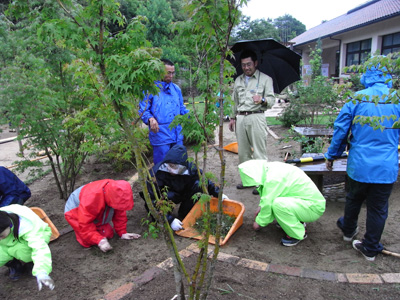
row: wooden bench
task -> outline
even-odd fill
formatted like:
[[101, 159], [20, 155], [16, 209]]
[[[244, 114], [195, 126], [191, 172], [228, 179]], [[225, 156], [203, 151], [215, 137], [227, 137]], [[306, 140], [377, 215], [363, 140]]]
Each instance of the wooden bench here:
[[[317, 186], [322, 193], [323, 187], [323, 176], [329, 174], [342, 175], [346, 175], [347, 161], [347, 156], [342, 158], [334, 159], [333, 168], [332, 172], [326, 169], [325, 160], [320, 160], [304, 163], [296, 163], [296, 166], [303, 170], [313, 181]], [[301, 158], [310, 157], [323, 156], [323, 153], [304, 153]], [[400, 165], [400, 151], [399, 153], [399, 167]], [[399, 148], [400, 150], [400, 145]]]
[[[303, 170], [313, 181], [322, 193], [323, 187], [323, 175], [330, 175], [334, 173], [336, 175], [346, 175], [347, 161], [347, 157], [343, 158], [339, 158], [334, 161], [333, 165], [333, 169], [334, 170], [330, 171], [326, 169], [325, 160], [320, 160], [304, 163], [296, 163], [296, 166]], [[302, 155], [302, 158], [309, 157], [323, 156], [323, 153], [306, 153]]]

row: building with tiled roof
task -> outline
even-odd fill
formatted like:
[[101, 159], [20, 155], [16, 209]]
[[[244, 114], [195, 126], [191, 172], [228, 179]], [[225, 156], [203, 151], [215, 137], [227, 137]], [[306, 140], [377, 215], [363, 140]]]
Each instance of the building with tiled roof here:
[[400, 52], [400, 0], [370, 0], [344, 14], [310, 29], [290, 41], [294, 50], [302, 55], [304, 67], [302, 71], [304, 75], [309, 68], [308, 64], [311, 50], [315, 48], [317, 41], [321, 41], [323, 51], [322, 56], [324, 75], [332, 77], [343, 76], [343, 67], [361, 63], [371, 55], [378, 53], [381, 54], [387, 54], [393, 52]]

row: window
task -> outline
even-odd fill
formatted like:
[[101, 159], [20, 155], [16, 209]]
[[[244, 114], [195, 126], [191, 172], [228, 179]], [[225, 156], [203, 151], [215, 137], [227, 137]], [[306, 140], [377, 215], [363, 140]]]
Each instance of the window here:
[[371, 51], [371, 39], [367, 39], [369, 40], [365, 40], [347, 44], [346, 61], [346, 66], [354, 65], [358, 65], [361, 64], [367, 60], [370, 55]]
[[383, 35], [382, 44], [382, 54], [385, 55], [390, 54], [388, 53], [400, 52], [400, 32], [392, 34], [384, 36]]

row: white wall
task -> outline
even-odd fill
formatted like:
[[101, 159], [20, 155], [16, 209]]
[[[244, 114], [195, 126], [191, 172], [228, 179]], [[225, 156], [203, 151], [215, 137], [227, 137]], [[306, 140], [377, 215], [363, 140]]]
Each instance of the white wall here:
[[[322, 46], [323, 50], [322, 59], [324, 64], [329, 63], [329, 74], [331, 75], [335, 73], [336, 54], [340, 44], [339, 72], [339, 76], [346, 76], [342, 71], [346, 62], [346, 48], [348, 43], [359, 41], [372, 38], [371, 49], [371, 54], [374, 54], [378, 49], [380, 53], [382, 42], [382, 36], [393, 33], [400, 32], [400, 17], [396, 17], [387, 20], [347, 32], [337, 35], [332, 36], [332, 38], [326, 38], [322, 40]], [[301, 50], [303, 65], [309, 65], [310, 57], [310, 46], [313, 50], [316, 44], [314, 41], [312, 43], [298, 47], [294, 46], [295, 50]]]

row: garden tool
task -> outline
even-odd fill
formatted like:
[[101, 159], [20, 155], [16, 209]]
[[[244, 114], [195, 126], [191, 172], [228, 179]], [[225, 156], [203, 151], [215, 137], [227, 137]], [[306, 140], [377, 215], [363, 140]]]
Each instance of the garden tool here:
[[396, 257], [400, 258], [400, 254], [398, 253], [394, 253], [396, 252], [389, 251], [385, 249], [383, 251], [382, 249], [382, 254], [390, 255]]
[[[318, 156], [312, 157], [306, 157], [297, 159], [287, 160], [284, 162], [289, 163], [304, 163], [318, 161], [325, 160], [325, 157], [322, 155]], [[348, 152], [343, 152], [343, 154], [338, 158], [343, 158], [348, 156]]]

